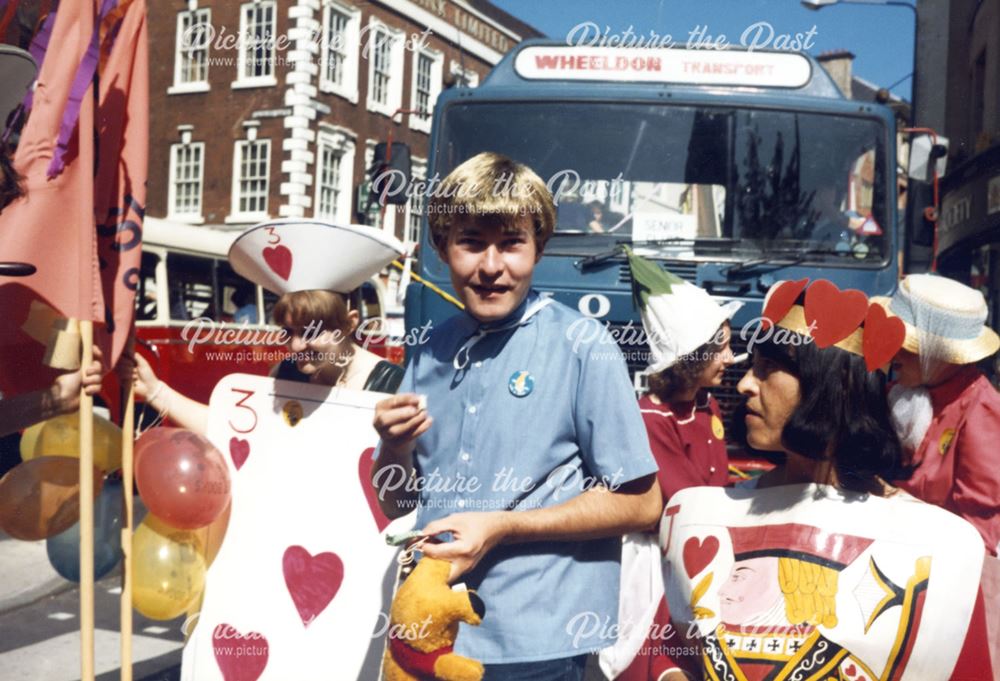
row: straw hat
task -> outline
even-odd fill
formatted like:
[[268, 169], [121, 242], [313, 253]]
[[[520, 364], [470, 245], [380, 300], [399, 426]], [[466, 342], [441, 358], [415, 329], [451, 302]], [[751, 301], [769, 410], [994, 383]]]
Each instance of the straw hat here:
[[665, 370], [713, 339], [723, 323], [729, 320], [742, 305], [738, 301], [720, 305], [704, 290], [661, 268], [656, 264], [629, 251], [628, 256], [633, 282], [633, 303], [639, 309], [653, 360], [645, 373], [654, 374]]
[[988, 312], [987, 304], [981, 292], [948, 278], [930, 274], [913, 274], [903, 278], [894, 296], [872, 298], [872, 302], [880, 304], [892, 315], [899, 317], [905, 323], [906, 335], [903, 346], [906, 350], [953, 364], [970, 364], [992, 355], [1000, 348], [1000, 337], [986, 323]]
[[279, 295], [303, 290], [325, 290], [348, 294], [395, 259], [405, 254], [406, 250], [399, 240], [374, 227], [359, 225], [338, 225], [324, 220], [280, 219], [262, 223], [251, 228], [236, 239], [230, 248], [228, 258], [234, 270], [244, 277]]

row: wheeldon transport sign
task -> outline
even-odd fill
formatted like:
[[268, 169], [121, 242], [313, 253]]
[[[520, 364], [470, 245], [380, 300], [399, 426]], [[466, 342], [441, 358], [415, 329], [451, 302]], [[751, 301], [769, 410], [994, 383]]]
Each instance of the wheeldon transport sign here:
[[811, 74], [810, 62], [804, 56], [794, 53], [718, 50], [660, 49], [564, 46], [530, 46], [522, 49], [516, 57], [515, 70], [522, 78], [537, 80], [572, 80], [673, 83], [680, 84], [798, 88], [808, 84]]

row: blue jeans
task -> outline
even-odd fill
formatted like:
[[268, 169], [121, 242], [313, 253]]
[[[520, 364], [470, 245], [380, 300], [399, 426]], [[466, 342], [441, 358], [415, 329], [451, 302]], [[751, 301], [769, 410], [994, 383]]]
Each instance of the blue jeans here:
[[586, 654], [574, 657], [535, 662], [504, 664], [491, 664], [485, 665], [485, 673], [482, 681], [582, 681], [587, 659]]

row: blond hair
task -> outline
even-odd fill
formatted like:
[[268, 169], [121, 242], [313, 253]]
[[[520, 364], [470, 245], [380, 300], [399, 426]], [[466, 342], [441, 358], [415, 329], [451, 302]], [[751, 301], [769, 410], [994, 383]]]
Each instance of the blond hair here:
[[309, 290], [287, 293], [281, 296], [274, 306], [273, 317], [276, 323], [296, 327], [308, 326], [312, 321], [321, 324], [321, 331], [338, 331], [346, 337], [350, 336], [353, 330], [352, 320], [349, 315], [350, 309], [344, 296], [335, 292], [324, 290]]
[[543, 181], [530, 168], [507, 157], [493, 152], [482, 152], [456, 167], [433, 193], [428, 203], [427, 211], [432, 243], [439, 253], [443, 253], [450, 235], [459, 222], [485, 227], [499, 227], [505, 231], [517, 231], [522, 217], [529, 217], [532, 222], [532, 233], [537, 249], [541, 252], [554, 230], [556, 211], [551, 194]]

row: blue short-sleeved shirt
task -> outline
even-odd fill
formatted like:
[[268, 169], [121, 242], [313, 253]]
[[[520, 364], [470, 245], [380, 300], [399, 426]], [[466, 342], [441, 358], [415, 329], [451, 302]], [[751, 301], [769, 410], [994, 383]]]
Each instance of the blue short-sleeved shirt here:
[[[469, 314], [458, 315], [432, 331], [429, 341], [416, 350], [399, 391], [425, 394], [433, 425], [416, 443], [415, 464], [422, 477], [417, 527], [456, 512], [510, 510], [515, 512], [561, 504], [599, 482], [611, 488], [657, 471], [622, 354], [601, 325], [554, 301], [516, 327], [485, 335], [471, 347], [465, 369], [455, 369], [455, 354], [481, 327]], [[455, 651], [488, 663], [526, 662], [569, 657], [614, 644], [619, 592], [620, 537], [581, 542], [541, 542], [496, 546], [463, 581], [481, 595], [488, 611], [480, 627], [462, 626]], [[510, 317], [487, 327], [508, 326], [540, 299], [533, 291]]]

